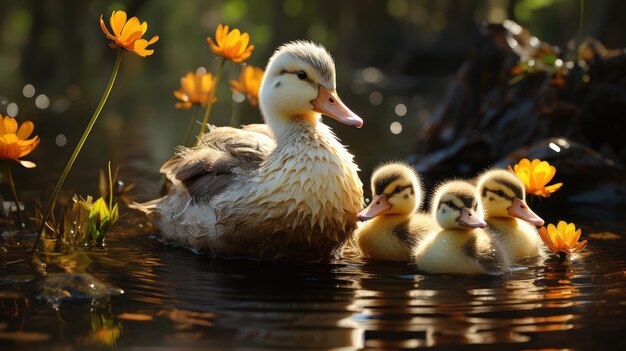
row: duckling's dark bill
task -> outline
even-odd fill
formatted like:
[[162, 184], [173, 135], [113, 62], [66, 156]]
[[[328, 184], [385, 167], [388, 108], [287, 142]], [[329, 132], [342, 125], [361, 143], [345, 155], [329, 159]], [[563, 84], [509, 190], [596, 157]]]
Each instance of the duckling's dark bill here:
[[356, 216], [359, 221], [366, 221], [374, 218], [382, 214], [387, 211], [392, 207], [387, 201], [385, 193], [374, 198], [369, 206], [364, 209]]
[[311, 102], [314, 108], [314, 111], [328, 116], [346, 125], [352, 125], [360, 128], [363, 124], [363, 120], [346, 106], [341, 100], [335, 91], [330, 91], [320, 86], [318, 96], [316, 99]]

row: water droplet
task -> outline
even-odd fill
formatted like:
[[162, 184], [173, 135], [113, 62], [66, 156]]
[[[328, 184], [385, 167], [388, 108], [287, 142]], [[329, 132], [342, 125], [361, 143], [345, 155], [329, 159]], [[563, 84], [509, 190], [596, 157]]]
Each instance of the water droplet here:
[[205, 67], [198, 67], [196, 70], [195, 74], [198, 75], [202, 75], [207, 73], [207, 71]]
[[369, 95], [369, 102], [373, 105], [380, 105], [383, 101], [383, 95], [378, 91], [372, 91]]
[[390, 127], [390, 131], [394, 134], [400, 134], [402, 131], [402, 125], [401, 123], [396, 121], [396, 122], [391, 123]]
[[12, 102], [7, 105], [7, 110], [6, 108], [7, 114], [11, 117], [15, 117], [17, 116], [19, 112], [19, 108], [17, 104]]
[[35, 87], [31, 84], [26, 84], [23, 88], [23, 93], [24, 97], [28, 98], [32, 98], [35, 94]]
[[60, 134], [56, 136], [55, 141], [56, 145], [60, 147], [62, 147], [66, 145], [67, 141], [67, 139], [65, 135], [64, 134]]
[[397, 115], [401, 117], [406, 115], [407, 111], [407, 106], [401, 103], [396, 105], [394, 111], [396, 114]]
[[48, 108], [50, 104], [50, 100], [49, 99], [46, 95], [42, 94], [38, 95], [35, 101], [35, 105], [40, 109], [44, 109]]

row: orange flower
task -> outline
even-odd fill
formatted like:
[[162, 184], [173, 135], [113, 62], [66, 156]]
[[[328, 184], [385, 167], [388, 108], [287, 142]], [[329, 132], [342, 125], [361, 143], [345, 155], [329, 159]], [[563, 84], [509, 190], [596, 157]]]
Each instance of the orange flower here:
[[34, 124], [30, 121], [24, 122], [18, 129], [18, 122], [13, 118], [7, 116], [3, 118], [0, 114], [0, 159], [9, 160], [13, 160], [27, 168], [32, 168], [36, 166], [33, 162], [22, 160], [18, 158], [28, 155], [38, 146], [40, 140], [38, 136], [36, 136], [30, 139], [27, 139], [32, 133], [34, 129]]
[[261, 83], [264, 73], [262, 69], [250, 65], [243, 67], [240, 74], [239, 81], [231, 80], [230, 82], [232, 86], [231, 90], [234, 92], [238, 92], [246, 96], [249, 102], [253, 106], [257, 106], [258, 102], [258, 95]]
[[109, 39], [114, 41], [108, 45], [112, 48], [121, 47], [133, 52], [141, 57], [145, 57], [153, 54], [154, 50], [148, 50], [147, 46], [152, 44], [159, 40], [159, 36], [154, 36], [151, 40], [142, 39], [142, 37], [145, 33], [148, 26], [146, 22], [141, 23], [136, 16], [127, 21], [127, 14], [123, 11], [113, 11], [110, 19], [110, 23], [114, 36], [110, 33], [104, 23], [102, 16], [100, 18], [100, 23], [102, 30]]
[[539, 235], [551, 251], [555, 253], [562, 252], [568, 254], [579, 252], [586, 246], [587, 241], [578, 242], [581, 234], [581, 229], [576, 230], [574, 223], [569, 224], [563, 221], [560, 221], [556, 227], [552, 224], [548, 224], [547, 228], [542, 226], [539, 230]]
[[[176, 108], [190, 108], [193, 104], [202, 105], [208, 104], [214, 84], [213, 76], [211, 73], [201, 74], [197, 74], [190, 72], [180, 78], [181, 89], [174, 91], [174, 96], [182, 102], [176, 103]], [[214, 97], [212, 102], [218, 101]]]
[[249, 33], [240, 33], [239, 29], [234, 29], [229, 32], [229, 25], [223, 26], [221, 23], [217, 28], [215, 36], [217, 44], [208, 36], [207, 40], [211, 47], [211, 49], [214, 53], [232, 61], [238, 63], [242, 62], [249, 58], [254, 48], [254, 45], [249, 45]]
[[547, 162], [535, 158], [532, 162], [527, 159], [523, 159], [516, 165], [514, 167], [513, 171], [524, 184], [527, 193], [545, 197], [549, 197], [553, 193], [559, 189], [564, 183], [559, 183], [546, 186], [546, 184], [552, 180], [556, 172], [556, 168]]

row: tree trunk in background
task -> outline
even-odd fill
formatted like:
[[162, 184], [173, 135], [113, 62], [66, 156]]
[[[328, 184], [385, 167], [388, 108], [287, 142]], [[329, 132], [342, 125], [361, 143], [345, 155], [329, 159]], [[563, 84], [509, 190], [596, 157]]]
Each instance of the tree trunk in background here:
[[487, 25], [479, 28], [473, 48], [468, 58], [458, 71], [456, 80], [450, 87], [446, 97], [434, 113], [430, 124], [419, 138], [414, 152], [408, 160], [425, 176], [427, 183], [451, 176], [471, 177], [488, 167], [512, 165], [524, 157], [545, 159], [557, 167], [556, 181], [562, 181], [566, 184], [556, 197], [566, 200], [593, 203], [622, 202], [626, 195], [626, 141], [626, 56], [623, 50], [609, 51], [599, 42], [589, 37], [579, 47], [571, 41], [563, 51], [539, 40], [525, 29], [510, 20], [501, 25]]

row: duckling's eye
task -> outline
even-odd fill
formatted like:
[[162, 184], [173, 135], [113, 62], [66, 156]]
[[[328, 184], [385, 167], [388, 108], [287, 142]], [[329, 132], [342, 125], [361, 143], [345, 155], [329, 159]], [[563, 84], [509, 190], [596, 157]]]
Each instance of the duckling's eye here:
[[308, 78], [307, 73], [301, 70], [296, 73], [297, 77], [301, 80], [306, 80]]
[[497, 191], [497, 195], [501, 197], [504, 197], [505, 195], [504, 191], [500, 189], [500, 190]]
[[395, 189], [394, 192], [398, 193], [401, 192], [402, 189], [401, 186], [398, 185]]

